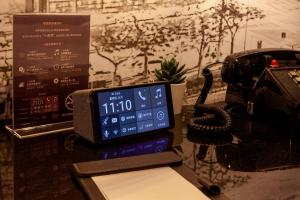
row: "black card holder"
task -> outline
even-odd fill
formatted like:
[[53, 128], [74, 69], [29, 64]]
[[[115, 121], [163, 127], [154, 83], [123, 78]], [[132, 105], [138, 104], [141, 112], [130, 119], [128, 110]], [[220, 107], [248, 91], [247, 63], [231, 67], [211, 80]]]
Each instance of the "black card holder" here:
[[76, 176], [81, 177], [86, 177], [98, 175], [117, 173], [144, 169], [157, 167], [168, 166], [177, 166], [182, 164], [182, 158], [173, 151], [167, 151], [163, 152], [133, 156], [103, 160], [75, 163], [72, 165], [72, 169]]
[[72, 168], [73, 174], [75, 178], [78, 182], [87, 199], [98, 200], [106, 200], [106, 199], [92, 179], [93, 176], [109, 174], [146, 169], [158, 167], [169, 166], [175, 168], [183, 166], [181, 157], [173, 151], [167, 151], [163, 152], [133, 156], [103, 160], [91, 161], [85, 162], [73, 163]]

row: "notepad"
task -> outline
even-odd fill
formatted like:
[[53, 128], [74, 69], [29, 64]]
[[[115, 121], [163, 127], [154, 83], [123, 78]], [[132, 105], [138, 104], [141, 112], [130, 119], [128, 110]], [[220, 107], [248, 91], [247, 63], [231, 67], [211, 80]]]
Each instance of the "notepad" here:
[[92, 179], [99, 189], [103, 195], [107, 200], [174, 200], [180, 200], [184, 199], [195, 200], [209, 200], [209, 198], [199, 190], [199, 189], [189, 182], [174, 170], [169, 167], [160, 167], [162, 168], [157, 168], [127, 172], [107, 175], [96, 176], [92, 177]]

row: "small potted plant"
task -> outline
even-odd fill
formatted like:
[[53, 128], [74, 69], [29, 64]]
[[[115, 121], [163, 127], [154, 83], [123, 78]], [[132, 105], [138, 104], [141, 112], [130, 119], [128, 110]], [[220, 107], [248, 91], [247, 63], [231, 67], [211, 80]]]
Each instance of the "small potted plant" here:
[[155, 69], [154, 74], [155, 72], [155, 75], [159, 81], [168, 81], [171, 83], [171, 87], [173, 104], [174, 114], [178, 114], [181, 113], [182, 105], [184, 96], [185, 88], [186, 90], [185, 81], [187, 69], [185, 69], [185, 65], [179, 65], [179, 61], [178, 63], [175, 58], [173, 58], [169, 60], [162, 60], [160, 69]]

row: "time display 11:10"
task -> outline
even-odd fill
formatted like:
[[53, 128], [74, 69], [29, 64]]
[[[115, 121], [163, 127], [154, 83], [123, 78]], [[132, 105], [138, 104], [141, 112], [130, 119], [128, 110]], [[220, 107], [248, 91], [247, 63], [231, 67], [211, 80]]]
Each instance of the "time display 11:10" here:
[[123, 100], [118, 102], [114, 102], [106, 103], [102, 104], [103, 109], [104, 107], [105, 115], [109, 114], [109, 110], [110, 111], [113, 113], [117, 113], [127, 111], [131, 111], [132, 109], [132, 102], [129, 98], [128, 100]]

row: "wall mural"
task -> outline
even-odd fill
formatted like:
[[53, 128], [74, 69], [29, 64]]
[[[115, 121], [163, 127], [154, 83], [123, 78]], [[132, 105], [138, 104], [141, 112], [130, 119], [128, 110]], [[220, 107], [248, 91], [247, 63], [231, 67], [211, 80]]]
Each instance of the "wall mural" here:
[[1, 2], [0, 13], [0, 102], [0, 108], [1, 118], [7, 118], [9, 107], [12, 59], [12, 14], [21, 12], [78, 13], [91, 13], [90, 64], [90, 87], [107, 87], [140, 83], [155, 80], [154, 69], [159, 67], [161, 60], [168, 58], [175, 57], [181, 64], [185, 64], [188, 68], [186, 103], [191, 103], [198, 95], [204, 80], [201, 75], [201, 69], [207, 65], [211, 65], [215, 79], [212, 91], [213, 100], [217, 101], [224, 96], [226, 85], [221, 81], [220, 72], [221, 63], [225, 56], [235, 52], [258, 48], [280, 47], [300, 49], [300, 0], [263, 0], [254, 2], [249, 0], [116, 0], [112, 1], [108, 0], [16, 0]]

